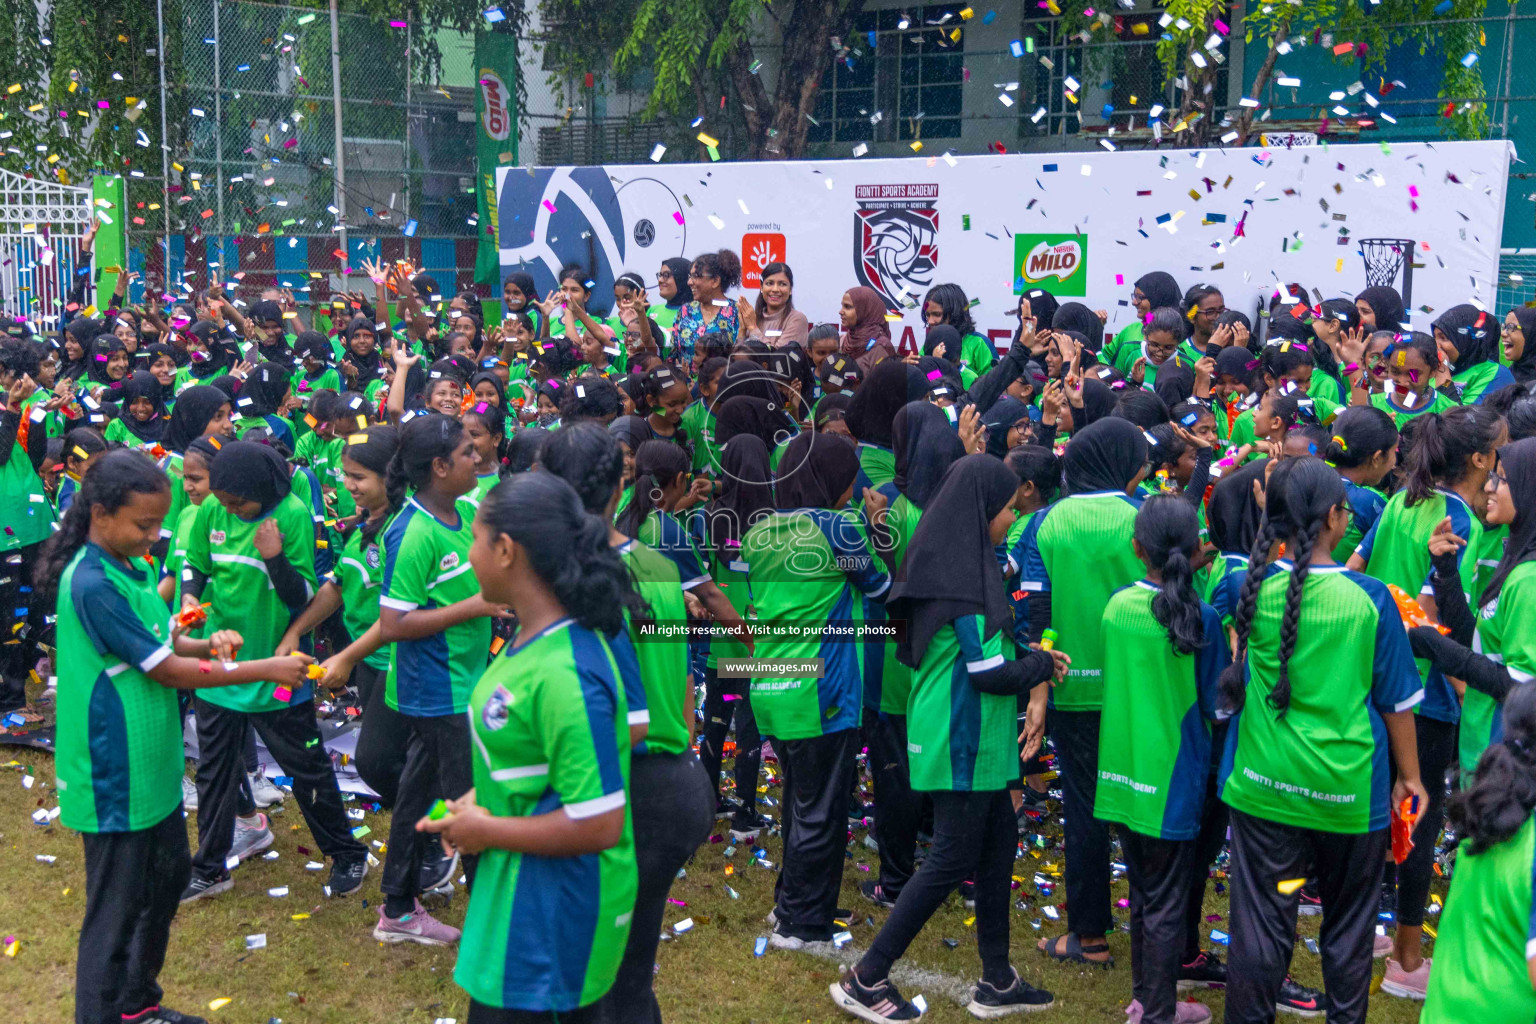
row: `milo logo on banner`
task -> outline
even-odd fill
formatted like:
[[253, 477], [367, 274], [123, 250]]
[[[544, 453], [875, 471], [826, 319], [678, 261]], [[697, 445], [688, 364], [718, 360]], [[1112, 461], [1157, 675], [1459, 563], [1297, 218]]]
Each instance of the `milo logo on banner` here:
[[1015, 234], [1015, 246], [1013, 292], [1018, 295], [1037, 288], [1058, 296], [1086, 296], [1087, 239], [1083, 235]]
[[482, 96], [481, 118], [483, 130], [488, 137], [499, 142], [507, 140], [511, 132], [512, 121], [509, 109], [509, 90], [499, 75], [491, 69], [481, 69], [479, 82]]

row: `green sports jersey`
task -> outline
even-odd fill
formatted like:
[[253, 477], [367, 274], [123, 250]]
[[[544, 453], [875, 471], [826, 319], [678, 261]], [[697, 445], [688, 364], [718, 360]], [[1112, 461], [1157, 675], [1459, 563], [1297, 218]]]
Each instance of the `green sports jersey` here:
[[1346, 404], [1347, 395], [1337, 379], [1314, 367], [1307, 386], [1307, 396], [1320, 404], [1317, 413], [1319, 419], [1326, 424], [1333, 417], [1326, 413], [1325, 409], [1333, 409], [1333, 415], [1337, 415], [1337, 410]]
[[[496, 817], [531, 817], [560, 810], [573, 820], [587, 819], [625, 807], [629, 768], [627, 710], [614, 657], [604, 638], [569, 619], [508, 645], [478, 679], [469, 702], [476, 802]], [[474, 1000], [487, 1006], [562, 1013], [593, 1003], [612, 986], [626, 947], [637, 886], [632, 828], [626, 813], [622, 836], [615, 845], [598, 853], [565, 857], [532, 855], [490, 847], [481, 854], [465, 920], [454, 978]]]
[[331, 367], [323, 368], [319, 374], [312, 376], [300, 366], [290, 376], [290, 387], [295, 395], [306, 399], [319, 390], [328, 389], [339, 393], [344, 390], [338, 370]]
[[13, 441], [9, 459], [0, 468], [0, 552], [12, 551], [44, 540], [51, 534], [56, 517], [54, 507], [49, 501], [41, 477], [34, 469], [27, 453], [18, 439]]
[[153, 573], [125, 563], [89, 542], [76, 553], [59, 582], [56, 625], [59, 650], [56, 742], [56, 773], [62, 824], [81, 832], [122, 832], [146, 829], [160, 822], [179, 807], [184, 769], [181, 720], [175, 691], [152, 680], [147, 674], [171, 655], [170, 614], [156, 592]]
[[350, 516], [356, 511], [355, 503], [346, 489], [342, 460], [347, 442], [345, 438], [324, 439], [317, 431], [309, 431], [300, 436], [296, 442], [294, 453], [294, 461], [311, 468], [323, 489], [334, 491], [332, 503], [336, 517], [342, 518]]
[[1099, 737], [1098, 774], [1093, 814], [1099, 819], [1114, 822], [1141, 834], [1169, 840], [1194, 839], [1200, 831], [1211, 761], [1211, 734], [1219, 676], [1231, 660], [1219, 614], [1208, 604], [1200, 604], [1206, 644], [1192, 654], [1181, 654], [1170, 642], [1166, 629], [1154, 616], [1153, 603], [1161, 588], [1143, 579], [1113, 594], [1101, 619], [1104, 656], [1104, 698]]
[[181, 604], [182, 570], [185, 566], [188, 547], [194, 528], [198, 506], [189, 504], [180, 512], [171, 536], [164, 567], [165, 574], [175, 581], [170, 607], [179, 609]]
[[158, 466], [168, 476], [171, 487], [171, 503], [165, 519], [162, 524], [161, 536], [167, 538], [171, 536], [182, 513], [191, 504], [185, 492], [182, 476], [183, 457], [181, 453], [170, 452], [159, 460]]
[[866, 442], [859, 442], [858, 449], [860, 472], [855, 483], [852, 501], [854, 505], [862, 504], [862, 489], [866, 487], [877, 489], [884, 485], [893, 483], [895, 475], [894, 451], [885, 447]]
[[475, 486], [466, 497], [477, 508], [487, 493], [499, 483], [501, 479], [499, 471], [486, 474], [477, 474]]
[[[1504, 666], [1514, 682], [1525, 685], [1536, 679], [1536, 562], [1526, 561], [1516, 566], [1502, 584], [1496, 597], [1480, 608], [1473, 609], [1477, 617], [1472, 650]], [[1458, 751], [1460, 765], [1468, 778], [1487, 747], [1503, 738], [1502, 703], [1468, 686], [1465, 692]]]
[[1423, 691], [1396, 605], [1383, 582], [1333, 564], [1310, 567], [1304, 584], [1295, 647], [1287, 667], [1292, 694], [1287, 712], [1280, 716], [1267, 700], [1277, 680], [1280, 625], [1291, 575], [1287, 571], [1273, 572], [1259, 588], [1245, 666], [1246, 692], [1244, 707], [1230, 722], [1219, 779], [1220, 795], [1229, 806], [1248, 814], [1303, 829], [1356, 834], [1387, 828], [1390, 781], [1387, 731], [1381, 714], [1407, 711], [1423, 699]]
[[[750, 565], [742, 558], [740, 542], [728, 542], [725, 556], [713, 548], [707, 554], [710, 575], [727, 598], [740, 618], [749, 622], [757, 617], [752, 601], [748, 579]], [[709, 640], [706, 664], [708, 668], [716, 668], [720, 658], [746, 658], [750, 653], [744, 645], [733, 637], [716, 634]]]
[[1463, 1024], [1467, 1022], [1526, 1022], [1536, 1019], [1536, 992], [1531, 985], [1528, 962], [1536, 956], [1536, 827], [1529, 816], [1512, 837], [1488, 849], [1474, 852], [1470, 844], [1463, 844], [1457, 853], [1456, 868], [1439, 926], [1433, 966], [1421, 1019], [1422, 1024]]
[[1481, 404], [1490, 396], [1505, 386], [1516, 383], [1513, 373], [1506, 367], [1495, 361], [1487, 361], [1475, 364], [1458, 374], [1454, 374], [1452, 378], [1453, 385], [1458, 393], [1462, 404]]
[[[885, 714], [907, 715], [914, 670], [898, 661], [895, 642], [884, 642], [879, 647], [882, 660], [878, 694], [865, 693], [865, 705]], [[894, 574], [899, 570], [923, 511], [910, 502], [905, 495], [899, 495], [888, 506], [886, 525], [893, 543], [893, 548], [888, 566]], [[865, 653], [866, 660], [874, 656], [874, 647], [870, 646]], [[871, 677], [871, 673], [866, 673], [866, 684]]]
[[1229, 442], [1232, 446], [1239, 447], [1253, 443], [1256, 438], [1253, 422], [1253, 413], [1251, 408], [1245, 408], [1240, 411], [1232, 421], [1230, 430]]
[[1142, 577], [1145, 568], [1134, 553], [1131, 540], [1140, 500], [1118, 491], [1077, 494], [1057, 501], [1035, 515], [1008, 556], [1019, 568], [1019, 590], [1027, 594], [1045, 592], [1051, 593], [1051, 625], [1057, 632], [1056, 648], [1068, 654], [1073, 661], [1066, 677], [1052, 689], [1051, 706], [1065, 710], [1098, 710], [1103, 700], [1103, 654], [1099, 623], [1111, 594]]
[[1509, 536], [1509, 526], [1505, 524], [1493, 527], [1483, 526], [1479, 545], [1476, 553], [1476, 578], [1472, 592], [1476, 603], [1490, 582], [1505, 552]]
[[1126, 348], [1139, 349], [1144, 339], [1142, 323], [1139, 314], [1111, 338], [1106, 339], [1098, 358], [1101, 364], [1115, 365], [1122, 350]]
[[890, 577], [866, 545], [862, 514], [853, 511], [810, 508], [778, 511], [756, 523], [742, 540], [742, 558], [747, 564], [751, 597], [766, 628], [755, 644], [758, 659], [823, 659], [822, 677], [755, 676], [750, 683], [752, 707], [762, 734], [784, 740], [809, 738], [858, 727], [861, 715], [864, 644], [857, 637], [863, 622], [863, 595], [882, 599], [890, 587]]
[[970, 333], [963, 338], [958, 360], [951, 360], [979, 375], [984, 374], [992, 368], [997, 358], [995, 347], [988, 338], [976, 333]]
[[[1400, 491], [1389, 499], [1379, 518], [1355, 550], [1366, 562], [1366, 573], [1376, 579], [1397, 586], [1411, 596], [1433, 593], [1429, 580], [1432, 569], [1427, 543], [1439, 521], [1449, 517], [1454, 533], [1468, 542], [1455, 551], [1463, 589], [1470, 603], [1475, 592], [1476, 554], [1482, 543], [1482, 524], [1463, 498], [1446, 489], [1437, 489], [1428, 499], [1408, 507], [1405, 492]], [[1418, 668], [1425, 687], [1425, 697], [1417, 712], [1444, 722], [1457, 722], [1461, 704], [1446, 676], [1427, 659], [1419, 659]]]
[[[158, 445], [158, 441], [144, 441], [130, 431], [124, 418], [120, 416], [109, 423], [103, 434], [104, 439], [110, 442], [115, 442], [131, 448], [151, 449]], [[131, 415], [125, 411], [124, 416]]]
[[[365, 544], [362, 529], [354, 529], [348, 536], [331, 576], [340, 591], [342, 602], [342, 622], [352, 640], [358, 639], [377, 622], [383, 578], [383, 553], [379, 543], [382, 531]], [[385, 644], [367, 656], [364, 663], [377, 670], [387, 669], [390, 664], [391, 646]]]
[[687, 436], [693, 451], [692, 469], [697, 472], [706, 470], [717, 477], [721, 471], [720, 452], [714, 442], [716, 416], [709, 408], [708, 403], [701, 399], [690, 404], [684, 411], [680, 426]]
[[1332, 553], [1334, 560], [1342, 564], [1353, 554], [1371, 528], [1380, 517], [1386, 506], [1388, 496], [1377, 488], [1357, 484], [1346, 478], [1340, 477], [1346, 489], [1350, 512], [1349, 524], [1343, 537]]
[[1458, 403], [1436, 390], [1431, 390], [1429, 394], [1433, 400], [1418, 400], [1416, 395], [1412, 406], [1399, 405], [1395, 399], [1386, 392], [1373, 393], [1370, 397], [1371, 405], [1388, 413], [1400, 431], [1411, 418], [1430, 412], [1442, 413]]
[[984, 616], [967, 614], [937, 629], [912, 676], [911, 691], [906, 711], [911, 788], [918, 791], [1000, 791], [1021, 777], [1021, 765], [1017, 754], [1016, 697], [980, 692], [971, 683], [970, 674], [991, 671], [1003, 665], [1004, 634], [1000, 631], [987, 636]]
[[[418, 609], [440, 609], [480, 594], [468, 556], [472, 541], [473, 505], [461, 497], [456, 504], [456, 522], [443, 522], [412, 497], [380, 535], [385, 558], [379, 606], [405, 613]], [[474, 617], [427, 637], [395, 642], [386, 683], [386, 703], [403, 714], [425, 717], [464, 713], [469, 694], [485, 668], [492, 636], [491, 619]]]
[[[649, 726], [643, 745], [644, 752], [680, 753], [689, 748], [689, 723], [685, 717], [689, 694], [688, 651], [686, 636], [658, 637], [641, 625], [627, 619], [645, 695]], [[676, 564], [664, 555], [641, 542], [631, 540], [618, 549], [641, 596], [650, 606], [652, 623], [676, 629], [686, 626], [687, 613], [683, 595], [683, 587]]]
[[[201, 600], [209, 604], [207, 632], [233, 628], [242, 635], [241, 661], [271, 657], [294, 615], [278, 597], [253, 539], [257, 529], [267, 519], [274, 519], [283, 537], [283, 557], [306, 581], [306, 599], [313, 597], [316, 584], [313, 525], [309, 509], [290, 492], [265, 516], [248, 521], [232, 514], [217, 500], [206, 500], [198, 505], [187, 548], [185, 565], [208, 577]], [[203, 690], [200, 695], [209, 702], [233, 710], [252, 712], [275, 710], [311, 700], [312, 688], [308, 682], [293, 690], [287, 702], [276, 699], [272, 682], [254, 682]]]

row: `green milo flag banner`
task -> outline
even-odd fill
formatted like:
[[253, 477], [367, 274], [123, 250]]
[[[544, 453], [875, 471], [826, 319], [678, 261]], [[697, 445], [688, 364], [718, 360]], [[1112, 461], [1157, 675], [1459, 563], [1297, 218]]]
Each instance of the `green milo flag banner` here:
[[1068, 234], [1014, 234], [1013, 292], [1017, 295], [1037, 288], [1058, 296], [1086, 296], [1087, 236]]
[[475, 277], [476, 282], [490, 285], [498, 296], [501, 282], [499, 255], [495, 174], [497, 167], [514, 165], [517, 161], [518, 140], [514, 86], [517, 64], [517, 41], [511, 33], [481, 31], [476, 34], [475, 59], [477, 74], [477, 175], [476, 179], [478, 244]]

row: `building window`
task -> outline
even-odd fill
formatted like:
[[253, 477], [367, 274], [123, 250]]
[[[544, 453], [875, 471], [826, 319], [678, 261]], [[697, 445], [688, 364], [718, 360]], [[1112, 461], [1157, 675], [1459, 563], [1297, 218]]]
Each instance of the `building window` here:
[[[958, 13], [964, 5], [956, 3], [867, 12], [858, 19], [856, 31], [843, 43], [851, 50], [824, 80], [808, 137], [811, 142], [907, 141], [960, 137], [963, 96], [964, 23]], [[959, 40], [951, 38], [955, 29], [962, 29]]]

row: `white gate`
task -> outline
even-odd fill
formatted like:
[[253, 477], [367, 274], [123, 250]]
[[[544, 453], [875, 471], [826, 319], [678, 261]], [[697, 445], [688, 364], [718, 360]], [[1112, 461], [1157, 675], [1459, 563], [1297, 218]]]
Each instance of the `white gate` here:
[[56, 331], [76, 270], [89, 266], [89, 257], [81, 260], [81, 244], [91, 224], [92, 189], [30, 179], [0, 168], [0, 309], [7, 319], [25, 319], [41, 332]]

